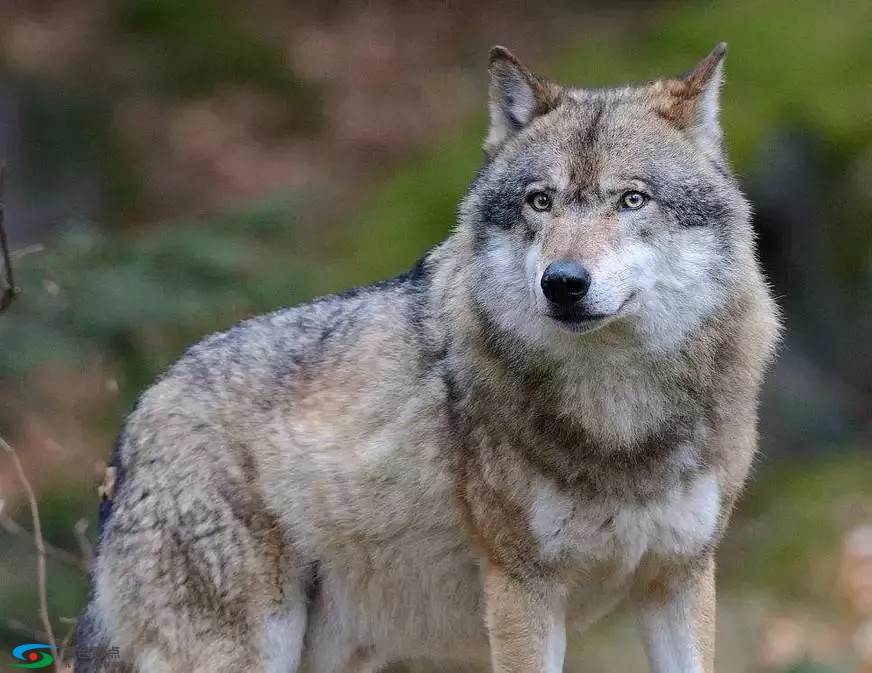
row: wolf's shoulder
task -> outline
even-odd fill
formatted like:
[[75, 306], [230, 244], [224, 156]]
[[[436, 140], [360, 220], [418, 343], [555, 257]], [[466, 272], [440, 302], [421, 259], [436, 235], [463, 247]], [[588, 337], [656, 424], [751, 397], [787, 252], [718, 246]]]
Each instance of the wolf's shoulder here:
[[225, 385], [242, 380], [253, 382], [295, 376], [309, 377], [318, 369], [334, 364], [354, 351], [356, 343], [380, 335], [407, 342], [414, 339], [429, 315], [427, 292], [430, 282], [430, 273], [425, 255], [409, 270], [395, 277], [317, 298], [305, 303], [252, 317], [210, 335], [188, 348], [160, 379], [181, 379], [206, 386]]

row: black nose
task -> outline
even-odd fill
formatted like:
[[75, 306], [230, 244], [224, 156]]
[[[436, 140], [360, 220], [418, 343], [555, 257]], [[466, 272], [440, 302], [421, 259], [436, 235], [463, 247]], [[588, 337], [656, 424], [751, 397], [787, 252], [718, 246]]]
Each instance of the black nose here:
[[541, 285], [544, 295], [549, 301], [563, 305], [569, 305], [583, 298], [587, 293], [591, 284], [590, 274], [582, 264], [576, 261], [568, 260], [560, 260], [550, 264], [544, 271], [541, 281]]

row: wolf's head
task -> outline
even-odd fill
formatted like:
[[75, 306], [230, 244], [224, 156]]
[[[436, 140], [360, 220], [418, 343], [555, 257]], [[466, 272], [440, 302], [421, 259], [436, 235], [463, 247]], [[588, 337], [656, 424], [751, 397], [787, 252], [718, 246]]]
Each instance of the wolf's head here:
[[474, 250], [473, 297], [481, 311], [500, 328], [528, 341], [567, 340], [566, 332], [630, 335], [654, 348], [671, 348], [724, 305], [744, 273], [756, 273], [749, 209], [730, 170], [722, 146], [717, 110], [725, 45], [719, 45], [687, 75], [636, 86], [611, 89], [579, 89], [559, 86], [532, 74], [502, 47], [492, 49], [490, 61], [490, 127], [484, 146], [487, 159], [462, 206], [460, 230], [468, 236]]

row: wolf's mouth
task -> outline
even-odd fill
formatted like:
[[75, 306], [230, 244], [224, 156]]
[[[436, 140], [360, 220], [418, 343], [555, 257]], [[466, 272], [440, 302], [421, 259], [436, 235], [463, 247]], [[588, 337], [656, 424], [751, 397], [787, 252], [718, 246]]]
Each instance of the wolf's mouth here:
[[617, 314], [590, 314], [574, 316], [563, 314], [550, 314], [549, 316], [557, 322], [564, 328], [574, 332], [583, 332], [592, 330], [600, 326], [606, 321]]
[[612, 317], [617, 314], [607, 314], [599, 313], [597, 314], [551, 314], [551, 317], [562, 323], [573, 324], [577, 324], [592, 323], [607, 319]]
[[617, 310], [612, 313], [588, 313], [582, 310], [573, 310], [558, 312], [549, 312], [549, 317], [560, 323], [563, 327], [571, 331], [578, 332], [589, 331], [601, 326], [611, 320], [619, 317], [623, 314], [630, 303], [636, 296], [637, 292], [632, 292], [622, 303]]

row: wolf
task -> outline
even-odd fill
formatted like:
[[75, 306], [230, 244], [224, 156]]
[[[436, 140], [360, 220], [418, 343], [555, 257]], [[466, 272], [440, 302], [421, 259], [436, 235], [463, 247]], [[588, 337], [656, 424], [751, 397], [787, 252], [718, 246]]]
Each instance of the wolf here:
[[725, 45], [720, 44], [687, 74], [615, 89], [565, 87], [534, 75], [502, 46], [491, 50], [489, 119], [482, 165], [460, 207], [455, 230], [402, 276], [242, 322], [191, 347], [139, 400], [121, 432], [103, 491], [105, 514], [80, 641], [117, 648], [125, 670], [149, 673], [233, 671], [371, 673], [397, 661], [440, 660], [490, 668], [497, 673], [557, 673], [563, 669], [567, 633], [577, 633], [625, 599], [638, 624], [652, 668], [657, 673], [712, 673], [714, 657], [715, 551], [755, 454], [759, 388], [778, 341], [779, 315], [757, 261], [749, 208], [726, 157], [718, 115]]

